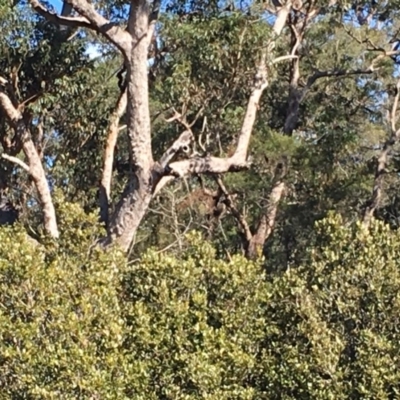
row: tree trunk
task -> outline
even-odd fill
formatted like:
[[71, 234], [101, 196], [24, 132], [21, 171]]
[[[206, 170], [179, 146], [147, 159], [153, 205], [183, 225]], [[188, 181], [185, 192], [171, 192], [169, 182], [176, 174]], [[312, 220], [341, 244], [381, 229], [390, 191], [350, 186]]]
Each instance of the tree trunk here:
[[118, 203], [110, 220], [108, 243], [115, 243], [123, 249], [127, 251], [142, 220], [147, 211], [153, 194], [155, 175], [152, 170], [154, 165], [151, 144], [151, 132], [148, 87], [148, 69], [147, 65], [148, 47], [150, 42], [149, 31], [149, 8], [146, 0], [137, 0], [132, 3], [128, 30], [133, 40], [131, 51], [127, 56], [125, 63], [127, 67], [127, 125], [129, 141], [130, 158], [132, 169], [130, 178], [121, 199]]
[[35, 147], [28, 131], [25, 130], [23, 142], [23, 150], [30, 168], [30, 173], [35, 184], [35, 185], [41, 205], [43, 214], [44, 224], [45, 231], [51, 236], [58, 239], [59, 234], [57, 225], [55, 209], [53, 204], [50, 190], [43, 166], [39, 155]]
[[48, 182], [45, 173], [40, 156], [33, 142], [30, 132], [25, 124], [23, 117], [19, 109], [15, 107], [8, 96], [0, 90], [0, 105], [14, 130], [17, 138], [22, 144], [22, 148], [27, 161], [27, 165], [19, 160], [18, 164], [23, 166], [31, 176], [34, 182], [42, 208], [44, 226], [46, 233], [55, 238], [59, 237], [55, 211]]
[[[192, 140], [193, 135], [181, 135], [162, 158], [160, 163], [154, 163], [151, 145], [151, 133], [148, 88], [148, 50], [155, 28], [155, 24], [161, 0], [154, 0], [152, 13], [147, 0], [131, 0], [128, 25], [126, 30], [114, 25], [95, 10], [92, 4], [85, 0], [65, 0], [78, 13], [80, 17], [68, 17], [58, 16], [50, 12], [37, 0], [29, 0], [33, 8], [44, 17], [53, 22], [70, 26], [89, 28], [101, 34], [119, 49], [124, 57], [127, 73], [127, 124], [131, 169], [129, 181], [109, 221], [107, 238], [104, 242], [108, 244], [114, 243], [127, 251], [154, 194], [174, 177], [182, 177], [205, 173], [216, 174], [242, 170], [247, 167], [247, 152], [262, 93], [268, 85], [267, 62], [267, 53], [274, 48], [274, 37], [264, 47], [251, 92], [241, 130], [238, 135], [236, 151], [232, 157], [222, 158], [208, 156], [192, 158], [171, 163], [173, 154]], [[291, 9], [291, 0], [285, 5], [279, 8], [274, 26], [275, 37], [281, 33]], [[107, 186], [104, 184], [104, 198], [107, 198]]]
[[382, 150], [377, 161], [375, 172], [374, 183], [371, 197], [367, 203], [364, 211], [363, 220], [363, 226], [368, 227], [375, 212], [381, 202], [383, 187], [384, 176], [386, 172], [391, 152], [395, 144], [399, 142], [400, 138], [400, 129], [396, 128], [398, 106], [400, 95], [400, 80], [398, 80], [396, 88], [396, 93], [389, 118], [389, 120], [391, 127], [390, 137], [385, 142]]
[[116, 207], [116, 211], [111, 218], [109, 226], [109, 234], [105, 243], [107, 245], [115, 243], [124, 250], [128, 251], [139, 226], [149, 207], [150, 202], [152, 198], [152, 194], [151, 177], [143, 175], [138, 177], [138, 174], [131, 178], [119, 202]]
[[273, 187], [264, 213], [261, 218], [255, 233], [253, 235], [248, 244], [246, 255], [249, 259], [254, 259], [262, 255], [263, 248], [267, 239], [269, 238], [272, 232], [275, 225], [278, 207], [284, 192], [286, 184], [282, 181], [277, 181]]
[[126, 91], [122, 91], [119, 96], [116, 107], [111, 117], [110, 122], [105, 149], [103, 168], [100, 186], [100, 193], [99, 197], [100, 209], [100, 215], [101, 221], [105, 223], [108, 227], [109, 213], [109, 206], [114, 158], [114, 152], [117, 141], [119, 129], [119, 122], [126, 110], [127, 104], [127, 96]]

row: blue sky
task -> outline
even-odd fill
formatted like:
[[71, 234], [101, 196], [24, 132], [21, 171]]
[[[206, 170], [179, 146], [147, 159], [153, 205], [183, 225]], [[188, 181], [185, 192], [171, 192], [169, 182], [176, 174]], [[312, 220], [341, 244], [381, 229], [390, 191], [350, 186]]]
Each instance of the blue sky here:
[[[49, 3], [54, 7], [57, 12], [61, 12], [62, 4], [63, 6], [63, 1], [61, 0], [49, 0]], [[96, 47], [92, 45], [89, 45], [87, 49], [87, 53], [92, 57], [98, 57], [100, 54]]]
[[53, 5], [57, 11], [61, 11], [62, 5], [63, 4], [62, 0], [49, 0], [49, 3]]

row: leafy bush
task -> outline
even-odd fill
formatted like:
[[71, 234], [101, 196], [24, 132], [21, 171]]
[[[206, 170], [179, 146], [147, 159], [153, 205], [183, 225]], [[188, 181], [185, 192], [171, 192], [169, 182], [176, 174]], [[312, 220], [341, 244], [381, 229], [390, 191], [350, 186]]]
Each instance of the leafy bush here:
[[262, 265], [236, 256], [229, 262], [217, 259], [213, 247], [196, 234], [189, 236], [190, 248], [178, 258], [150, 250], [136, 263], [130, 263], [116, 250], [105, 252], [91, 246], [98, 228], [95, 216], [84, 217], [78, 206], [59, 204], [62, 237], [57, 246], [52, 242], [40, 247], [31, 244], [21, 227], [1, 227], [0, 235], [0, 386], [3, 399], [321, 399], [397, 399], [400, 379], [399, 367], [400, 341], [398, 325], [400, 306], [400, 239], [398, 233], [376, 221], [368, 231], [357, 225], [345, 226], [339, 217], [332, 216], [318, 224], [319, 238], [302, 267], [274, 276], [265, 276]]

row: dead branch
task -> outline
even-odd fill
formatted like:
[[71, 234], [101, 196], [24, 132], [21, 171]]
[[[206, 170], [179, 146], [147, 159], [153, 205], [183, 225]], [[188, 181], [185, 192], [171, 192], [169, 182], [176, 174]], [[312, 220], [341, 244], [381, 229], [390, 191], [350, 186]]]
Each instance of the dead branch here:
[[125, 56], [129, 57], [132, 47], [132, 38], [124, 29], [112, 23], [97, 12], [95, 10], [93, 6], [86, 0], [65, 0], [66, 3], [71, 5], [73, 9], [77, 11], [83, 18], [71, 17], [61, 17], [56, 14], [50, 12], [37, 0], [28, 0], [33, 9], [50, 21], [59, 24], [75, 27], [85, 27], [102, 34], [111, 42], [122, 51]]

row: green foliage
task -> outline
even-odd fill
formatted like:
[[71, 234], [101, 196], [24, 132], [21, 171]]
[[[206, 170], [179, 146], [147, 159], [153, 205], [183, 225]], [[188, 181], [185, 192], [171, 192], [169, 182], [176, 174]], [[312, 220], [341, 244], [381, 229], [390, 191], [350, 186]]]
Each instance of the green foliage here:
[[[0, 252], [0, 283], [1, 291], [0, 332], [1, 336], [0, 355], [0, 383], [3, 399], [52, 399], [89, 398], [94, 395], [107, 399], [124, 398], [117, 380], [126, 368], [118, 348], [122, 340], [123, 321], [119, 311], [120, 307], [117, 296], [122, 264], [118, 253], [105, 253], [99, 250], [88, 251], [91, 230], [81, 226], [69, 231], [68, 239], [80, 244], [80, 251], [72, 252], [69, 244], [61, 242], [57, 250], [52, 246], [41, 247], [32, 245], [21, 228], [2, 228], [0, 234], [2, 244]], [[64, 210], [69, 214], [75, 207], [65, 205]]]
[[[350, 398], [374, 399], [379, 398], [397, 398], [400, 389], [398, 383], [398, 362], [395, 355], [399, 350], [399, 339], [396, 327], [399, 309], [398, 294], [400, 282], [399, 266], [400, 246], [400, 234], [381, 222], [374, 221], [369, 231], [357, 223], [347, 226], [339, 215], [333, 215], [317, 224], [318, 242], [310, 249], [308, 262], [298, 269], [290, 271], [273, 280], [275, 305], [269, 308], [270, 321], [274, 321], [269, 334], [269, 340], [278, 343], [266, 359], [271, 366], [271, 386], [285, 398], [345, 399]], [[285, 331], [283, 343], [278, 344], [282, 336]], [[272, 355], [274, 361], [268, 358]]]
[[58, 207], [61, 217], [62, 239], [57, 248], [51, 245], [33, 246], [20, 226], [0, 229], [0, 386], [3, 399], [69, 399], [73, 398], [136, 399], [344, 399], [353, 398], [372, 399], [397, 398], [400, 389], [398, 359], [400, 338], [397, 332], [400, 282], [400, 235], [380, 222], [374, 222], [368, 230], [357, 224], [346, 226], [340, 216], [334, 214], [317, 224], [319, 239], [309, 250], [307, 258], [299, 268], [266, 276], [261, 264], [236, 255], [228, 262], [217, 258], [214, 248], [197, 234], [188, 235], [186, 250], [178, 257], [149, 250], [136, 264], [129, 263], [115, 250], [104, 252], [91, 246], [96, 226], [91, 216], [85, 219], [79, 206], [64, 203], [60, 198]]
[[141, 390], [148, 388], [148, 398], [187, 399], [205, 398], [216, 399], [252, 399], [255, 389], [247, 386], [247, 382], [254, 367], [263, 330], [262, 305], [267, 292], [260, 266], [245, 260], [241, 257], [236, 257], [229, 263], [215, 259], [215, 252], [209, 244], [203, 243], [199, 237], [192, 237], [192, 248], [180, 259], [150, 252], [144, 256], [139, 265], [133, 267], [125, 283], [125, 300], [129, 330], [126, 343], [132, 351], [132, 362], [140, 362], [147, 371], [147, 381]]
[[[202, 188], [197, 180], [174, 183], [160, 194], [136, 237], [139, 262], [129, 261], [115, 249], [103, 253], [94, 243], [105, 231], [97, 222], [98, 183], [107, 128], [119, 91], [115, 74], [122, 62], [108, 46], [101, 44], [102, 58], [93, 61], [85, 52], [94, 39], [81, 30], [69, 41], [57, 27], [46, 23], [22, 2], [13, 8], [10, 1], [0, 3], [0, 71], [15, 86], [6, 88], [21, 108], [38, 150], [43, 150], [43, 160], [52, 191], [61, 237], [57, 242], [41, 237], [41, 246], [34, 246], [21, 226], [0, 228], [0, 397], [7, 399], [287, 399], [374, 399], [399, 398], [398, 326], [400, 278], [399, 271], [400, 233], [377, 221], [368, 229], [348, 222], [357, 219], [370, 194], [380, 142], [387, 140], [389, 129], [384, 119], [393, 99], [393, 77], [398, 58], [380, 60], [374, 73], [317, 79], [303, 96], [294, 132], [282, 135], [292, 91], [293, 59], [269, 66], [269, 85], [260, 103], [249, 152], [253, 162], [249, 170], [222, 178], [239, 211], [254, 232], [277, 178], [277, 165], [287, 164], [285, 197], [280, 203], [272, 237], [265, 246], [265, 266], [234, 254], [244, 243], [237, 221], [228, 210], [219, 220], [212, 218], [216, 189], [214, 180], [204, 176], [203, 182], [211, 194], [201, 203]], [[235, 8], [224, 1], [176, 0], [164, 3], [149, 69], [154, 154], [156, 160], [182, 131], [181, 125], [164, 121], [172, 107], [186, 110], [189, 123], [201, 111], [192, 129], [197, 139], [201, 136], [205, 153], [222, 156], [230, 155], [241, 126], [260, 51], [271, 35], [270, 13], [257, 1]], [[297, 89], [302, 91], [316, 71], [354, 71], [368, 67], [380, 48], [387, 49], [399, 28], [399, 1], [376, 3], [370, 24], [359, 24], [356, 19], [369, 11], [369, 2], [338, 2], [333, 8], [318, 0], [319, 16], [311, 20], [297, 49], [300, 77]], [[38, 219], [40, 209], [28, 175], [3, 160], [0, 166], [0, 191], [22, 205], [21, 219], [27, 226]], [[395, 146], [384, 179], [385, 186], [377, 215], [395, 227], [399, 224], [400, 204], [398, 193], [399, 148]], [[129, 169], [128, 137], [122, 129], [115, 154], [112, 202], [117, 202]], [[94, 2], [114, 22], [125, 20], [127, 0]], [[296, 40], [294, 29], [284, 29], [272, 53], [274, 57], [292, 53]], [[3, 150], [17, 156], [12, 130], [0, 114], [0, 137]], [[185, 239], [181, 233], [195, 229], [205, 232], [215, 248], [195, 233]], [[292, 11], [289, 20], [300, 29], [300, 13]], [[162, 247], [173, 248], [168, 252], [159, 252]]]

